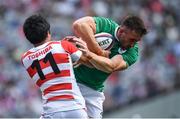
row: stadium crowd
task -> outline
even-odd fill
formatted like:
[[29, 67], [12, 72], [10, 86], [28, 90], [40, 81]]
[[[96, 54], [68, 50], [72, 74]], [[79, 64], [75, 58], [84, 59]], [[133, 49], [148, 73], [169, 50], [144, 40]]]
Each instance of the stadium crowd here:
[[106, 100], [104, 104], [104, 110], [107, 111], [128, 105], [134, 102], [145, 100], [157, 95], [164, 93], [168, 93], [172, 91], [177, 90], [180, 86], [180, 22], [180, 13], [179, 15], [180, 7], [180, 0], [99, 0], [16, 0], [0, 0], [0, 108], [0, 118], [7, 117], [39, 117], [41, 112], [41, 103], [40, 94], [37, 89], [33, 84], [25, 70], [21, 64], [20, 57], [23, 52], [30, 48], [31, 45], [26, 41], [22, 31], [22, 25], [26, 17], [36, 12], [40, 13], [47, 17], [51, 25], [51, 31], [55, 40], [58, 40], [68, 35], [72, 35], [72, 30], [71, 26], [73, 21], [78, 18], [87, 15], [93, 15], [109, 17], [118, 22], [121, 22], [121, 19], [128, 14], [136, 14], [142, 17], [146, 24], [149, 30], [148, 35], [144, 37], [142, 42], [139, 43], [140, 47], [140, 60], [127, 70], [122, 72], [116, 72], [110, 76], [106, 84], [107, 85], [105, 91]]

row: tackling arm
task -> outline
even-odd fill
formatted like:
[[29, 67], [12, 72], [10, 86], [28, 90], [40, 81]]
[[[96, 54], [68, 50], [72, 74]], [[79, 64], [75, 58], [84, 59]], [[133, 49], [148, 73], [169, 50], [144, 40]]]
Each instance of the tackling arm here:
[[79, 63], [84, 65], [90, 68], [91, 68], [95, 67], [90, 63], [88, 58], [86, 56], [82, 55], [78, 61], [77, 64], [79, 64]]

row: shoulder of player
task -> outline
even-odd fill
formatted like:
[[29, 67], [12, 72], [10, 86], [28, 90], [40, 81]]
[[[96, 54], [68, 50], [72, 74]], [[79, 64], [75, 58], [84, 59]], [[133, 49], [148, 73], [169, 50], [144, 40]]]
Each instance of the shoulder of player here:
[[126, 51], [131, 52], [138, 51], [139, 47], [138, 43], [136, 43], [133, 47], [126, 49]]
[[[24, 58], [29, 55], [38, 51], [47, 47], [48, 46], [55, 44], [60, 44], [60, 41], [49, 41], [51, 42], [47, 42], [47, 44], [43, 44], [41, 47], [41, 48], [36, 49], [36, 47], [34, 47], [25, 52], [21, 55], [21, 58]], [[40, 47], [40, 46], [39, 45], [39, 47]]]
[[32, 52], [29, 50], [25, 52], [21, 55], [21, 59], [23, 59], [30, 54], [32, 53], [34, 52]]
[[66, 52], [71, 54], [77, 51], [78, 50], [76, 46], [74, 46], [76, 45], [71, 42], [65, 39], [64, 39], [62, 40], [61, 41], [61, 45], [62, 47]]
[[138, 44], [135, 44], [134, 47], [126, 49], [127, 50], [121, 50], [117, 51], [122, 53], [120, 54], [125, 54], [123, 53], [128, 54], [135, 54], [133, 53], [137, 54], [139, 52], [139, 48]]
[[97, 16], [94, 16], [93, 19], [96, 20], [111, 20], [114, 21], [110, 18]]
[[135, 49], [136, 50], [137, 49], [138, 51], [139, 47], [138, 43], [135, 43], [133, 47], [128, 49]]
[[64, 49], [64, 47], [68, 47], [68, 46], [73, 44], [69, 41], [65, 39], [64, 39], [60, 41], [61, 43], [61, 45]]
[[23, 65], [24, 65], [24, 62], [27, 56], [33, 53], [34, 52], [32, 52], [29, 50], [21, 54], [21, 59], [20, 60]]
[[113, 56], [118, 55], [129, 54], [129, 53], [131, 54], [134, 53], [132, 54], [137, 53], [139, 52], [139, 48], [138, 44], [135, 44], [134, 47], [126, 49], [125, 50], [121, 48], [121, 47], [118, 42], [114, 42], [113, 49], [112, 47], [111, 53], [115, 55]]

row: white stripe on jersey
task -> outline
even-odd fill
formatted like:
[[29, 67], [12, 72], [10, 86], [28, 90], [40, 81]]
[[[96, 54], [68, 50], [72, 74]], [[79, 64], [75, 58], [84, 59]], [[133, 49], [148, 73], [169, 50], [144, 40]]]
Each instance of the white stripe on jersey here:
[[63, 95], [72, 95], [73, 97], [73, 92], [70, 90], [59, 90], [57, 91], [53, 91], [50, 93], [45, 94], [47, 95], [42, 95], [43, 100], [44, 99], [48, 99], [52, 97]]
[[73, 81], [74, 79], [70, 77], [62, 77], [60, 78], [55, 78], [52, 80], [47, 81], [47, 82], [42, 84], [40, 88], [41, 90], [42, 91], [51, 86], [56, 84], [67, 83], [72, 83], [72, 79]]
[[[72, 68], [69, 67], [73, 66], [69, 63], [60, 63], [62, 64], [58, 64], [58, 67], [60, 71], [65, 70], [70, 70], [71, 72]], [[44, 68], [43, 71], [43, 72], [45, 75], [54, 71], [52, 69], [51, 67], [46, 67], [48, 68]]]

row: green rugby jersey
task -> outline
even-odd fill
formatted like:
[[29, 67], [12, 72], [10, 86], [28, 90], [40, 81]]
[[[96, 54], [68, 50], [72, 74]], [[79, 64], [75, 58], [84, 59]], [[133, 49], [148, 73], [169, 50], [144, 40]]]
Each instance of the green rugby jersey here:
[[[115, 37], [116, 31], [119, 26], [117, 23], [110, 19], [102, 17], [93, 17], [95, 21], [96, 25], [96, 33], [99, 33], [104, 32], [109, 33], [114, 36], [114, 38], [115, 42], [114, 42], [113, 46], [110, 51], [111, 51], [110, 58], [118, 54], [121, 54], [123, 58], [126, 62], [128, 66], [129, 66], [136, 62], [136, 61], [138, 57], [138, 44], [136, 43], [133, 48], [130, 48], [125, 51], [121, 50], [121, 45]], [[104, 83], [106, 79], [107, 79], [110, 74], [111, 73], [107, 73], [94, 68], [89, 68], [83, 65], [78, 66], [80, 67], [74, 68], [75, 76], [77, 80], [78, 83], [81, 83], [95, 90], [102, 92], [104, 88]]]

